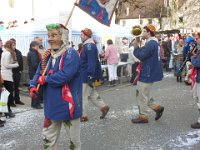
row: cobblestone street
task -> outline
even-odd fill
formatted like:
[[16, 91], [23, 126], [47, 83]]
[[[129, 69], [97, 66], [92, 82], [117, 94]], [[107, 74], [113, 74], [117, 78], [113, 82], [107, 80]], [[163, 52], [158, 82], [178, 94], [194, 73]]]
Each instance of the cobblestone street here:
[[[150, 122], [147, 124], [132, 124], [131, 119], [137, 115], [138, 111], [135, 98], [135, 88], [128, 83], [127, 82], [111, 88], [104, 85], [99, 88], [100, 93], [105, 102], [109, 104], [111, 108], [105, 120], [99, 120], [100, 111], [90, 103], [89, 114], [89, 122], [81, 123], [81, 134], [82, 150], [189, 150], [199, 150], [200, 144], [200, 130], [195, 130], [190, 128], [190, 124], [195, 122], [198, 116], [197, 107], [191, 96], [191, 87], [187, 86], [183, 83], [177, 83], [175, 79], [172, 74], [165, 74], [165, 79], [161, 82], [155, 84], [152, 90], [152, 94], [156, 100], [164, 106], [165, 110], [162, 118], [158, 121], [154, 121], [155, 113], [150, 110]], [[12, 119], [7, 119], [7, 121], [4, 128], [0, 128], [0, 150], [38, 150], [42, 149], [42, 137], [41, 133], [43, 124], [43, 110], [35, 110], [30, 107], [30, 98], [25, 91], [24, 91], [21, 97], [22, 101], [27, 104], [24, 106], [18, 106], [12, 110], [16, 113], [16, 117]], [[69, 146], [69, 140], [64, 129], [62, 129], [59, 146], [60, 150], [66, 150]]]

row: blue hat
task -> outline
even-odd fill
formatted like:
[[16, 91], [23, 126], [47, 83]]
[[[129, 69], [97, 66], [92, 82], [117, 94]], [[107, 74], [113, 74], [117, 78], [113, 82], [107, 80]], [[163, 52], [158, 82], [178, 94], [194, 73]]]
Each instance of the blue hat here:
[[186, 43], [188, 43], [188, 44], [195, 41], [195, 39], [193, 37], [189, 36], [186, 38]]

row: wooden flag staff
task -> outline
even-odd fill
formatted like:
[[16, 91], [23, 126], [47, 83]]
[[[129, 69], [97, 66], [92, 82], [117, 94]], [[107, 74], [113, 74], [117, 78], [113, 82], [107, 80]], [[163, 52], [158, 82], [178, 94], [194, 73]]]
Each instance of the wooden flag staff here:
[[[42, 76], [44, 76], [47, 70], [49, 64], [49, 60], [42, 74]], [[41, 85], [39, 83], [37, 86], [37, 89], [38, 91]]]
[[79, 0], [76, 0], [71, 11], [65, 24], [65, 26], [66, 28], [72, 15], [75, 8], [75, 5], [76, 7]]

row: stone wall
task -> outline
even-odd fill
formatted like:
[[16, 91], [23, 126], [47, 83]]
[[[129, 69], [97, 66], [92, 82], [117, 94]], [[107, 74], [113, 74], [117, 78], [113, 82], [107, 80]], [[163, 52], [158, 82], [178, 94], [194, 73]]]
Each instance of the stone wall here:
[[200, 22], [199, 24], [200, 16], [200, 0], [171, 0], [171, 7], [170, 5], [171, 10], [171, 14], [172, 14], [170, 18], [171, 28], [177, 28], [185, 30], [198, 31], [200, 30]]
[[20, 83], [22, 85], [30, 83], [29, 82], [28, 68], [27, 57], [25, 56], [23, 56], [23, 65], [24, 69], [23, 69]]

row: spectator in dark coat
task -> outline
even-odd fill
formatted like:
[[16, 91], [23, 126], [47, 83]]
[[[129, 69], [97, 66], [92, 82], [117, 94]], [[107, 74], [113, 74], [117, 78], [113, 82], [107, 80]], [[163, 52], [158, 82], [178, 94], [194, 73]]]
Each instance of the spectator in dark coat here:
[[0, 40], [0, 57], [1, 59], [1, 55], [3, 51], [2, 49], [3, 47], [3, 43], [1, 39]]
[[12, 69], [13, 74], [14, 88], [14, 98], [15, 104], [24, 105], [24, 104], [25, 103], [21, 102], [19, 94], [20, 94], [19, 88], [21, 76], [21, 72], [23, 71], [23, 58], [21, 52], [17, 49], [16, 48], [16, 40], [13, 38], [9, 39], [15, 43], [15, 51], [17, 59], [17, 61], [19, 65], [19, 67], [15, 68]]
[[[35, 74], [37, 69], [42, 57], [38, 50], [39, 50], [39, 46], [38, 42], [34, 41], [33, 40], [30, 44], [30, 48], [28, 53], [27, 58], [29, 69], [29, 76], [30, 80], [32, 80]], [[40, 106], [41, 96], [39, 96], [35, 99], [32, 98], [32, 100], [31, 107], [34, 108], [38, 109], [42, 109], [41, 104]]]

